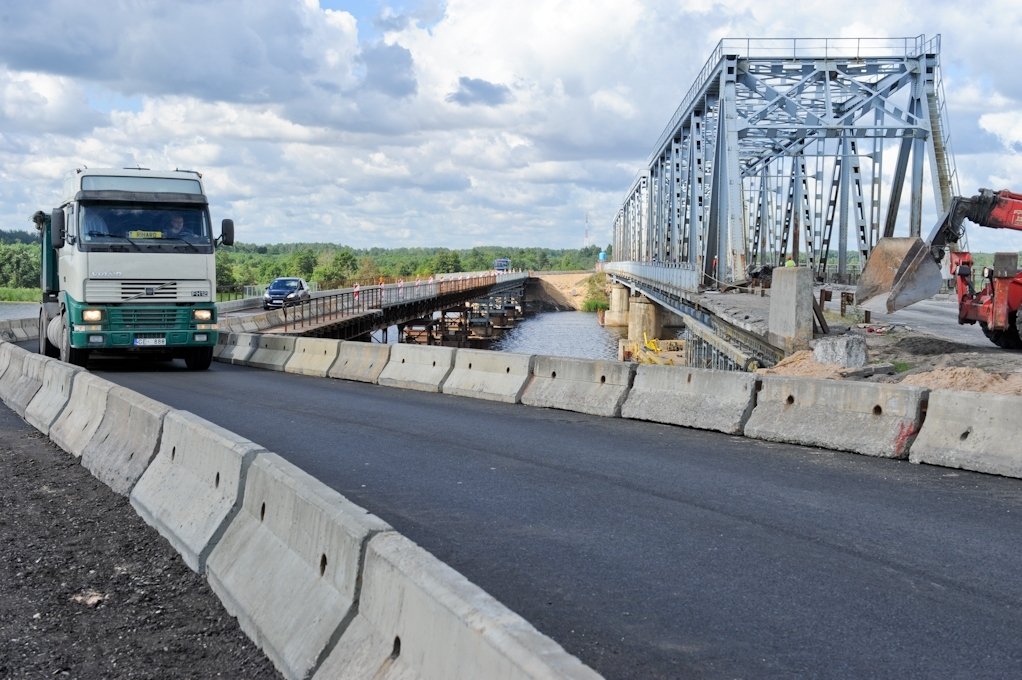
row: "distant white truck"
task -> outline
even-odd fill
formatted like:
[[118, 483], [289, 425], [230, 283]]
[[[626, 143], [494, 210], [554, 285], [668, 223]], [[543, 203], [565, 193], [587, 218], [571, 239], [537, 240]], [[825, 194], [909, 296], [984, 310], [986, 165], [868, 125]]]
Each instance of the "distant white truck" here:
[[32, 216], [42, 240], [41, 271], [42, 305], [39, 322], [39, 352], [84, 367], [92, 352], [150, 353], [169, 358], [183, 358], [189, 370], [207, 370], [217, 338], [215, 247], [234, 244], [233, 220], [223, 219], [220, 237], [214, 237], [201, 175], [193, 171], [155, 171], [140, 169], [82, 169], [75, 170], [67, 179], [59, 205], [48, 214], [41, 211]]

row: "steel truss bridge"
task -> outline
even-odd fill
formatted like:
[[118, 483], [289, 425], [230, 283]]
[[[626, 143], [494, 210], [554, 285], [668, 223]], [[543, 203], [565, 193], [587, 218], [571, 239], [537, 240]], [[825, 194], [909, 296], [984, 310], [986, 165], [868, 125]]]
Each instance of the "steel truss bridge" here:
[[739, 282], [762, 265], [782, 265], [789, 253], [818, 276], [847, 283], [868, 256], [880, 236], [921, 234], [924, 195], [933, 199], [936, 214], [943, 213], [958, 190], [942, 93], [939, 36], [929, 39], [922, 35], [911, 38], [791, 39], [724, 39], [717, 45], [655, 145], [647, 165], [632, 184], [614, 221], [612, 260], [694, 269], [700, 286]]

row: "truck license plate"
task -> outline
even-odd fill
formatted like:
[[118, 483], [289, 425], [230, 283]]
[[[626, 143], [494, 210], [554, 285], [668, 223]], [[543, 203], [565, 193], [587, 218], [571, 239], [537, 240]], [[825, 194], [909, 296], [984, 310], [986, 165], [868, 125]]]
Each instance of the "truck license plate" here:
[[162, 346], [166, 345], [166, 338], [134, 338], [134, 346]]

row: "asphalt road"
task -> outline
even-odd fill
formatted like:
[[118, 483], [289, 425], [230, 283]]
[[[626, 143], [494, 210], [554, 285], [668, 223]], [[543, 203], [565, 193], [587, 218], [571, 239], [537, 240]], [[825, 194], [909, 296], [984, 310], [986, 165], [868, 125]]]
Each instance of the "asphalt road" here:
[[891, 314], [871, 314], [873, 323], [888, 324], [901, 324], [943, 339], [982, 349], [990, 349], [996, 347], [983, 333], [978, 324], [958, 324], [958, 307], [953, 295], [921, 301]]
[[186, 372], [180, 362], [153, 364], [99, 360], [92, 363], [92, 372], [178, 408], [192, 411], [277, 452], [374, 513], [462, 573], [609, 678], [704, 677], [711, 678], [1022, 677], [1022, 573], [1018, 548], [1022, 541], [1022, 481], [807, 448], [776, 445], [687, 429], [215, 364], [207, 373]]

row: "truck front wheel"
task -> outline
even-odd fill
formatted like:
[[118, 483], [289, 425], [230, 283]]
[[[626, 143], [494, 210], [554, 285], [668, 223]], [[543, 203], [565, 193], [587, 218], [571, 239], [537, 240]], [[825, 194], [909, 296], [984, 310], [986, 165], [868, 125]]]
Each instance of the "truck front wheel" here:
[[81, 367], [85, 367], [88, 361], [89, 355], [89, 351], [85, 349], [80, 349], [72, 347], [70, 341], [70, 331], [65, 313], [62, 317], [63, 332], [61, 338], [61, 344], [59, 350], [59, 357], [61, 361]]
[[185, 356], [186, 367], [190, 370], [196, 371], [201, 370], [207, 370], [211, 364], [213, 356], [213, 347], [196, 347], [188, 350]]
[[50, 342], [47, 336], [47, 328], [48, 322], [45, 311], [41, 309], [39, 319], [39, 353], [48, 357], [55, 358], [60, 358], [60, 350]]

